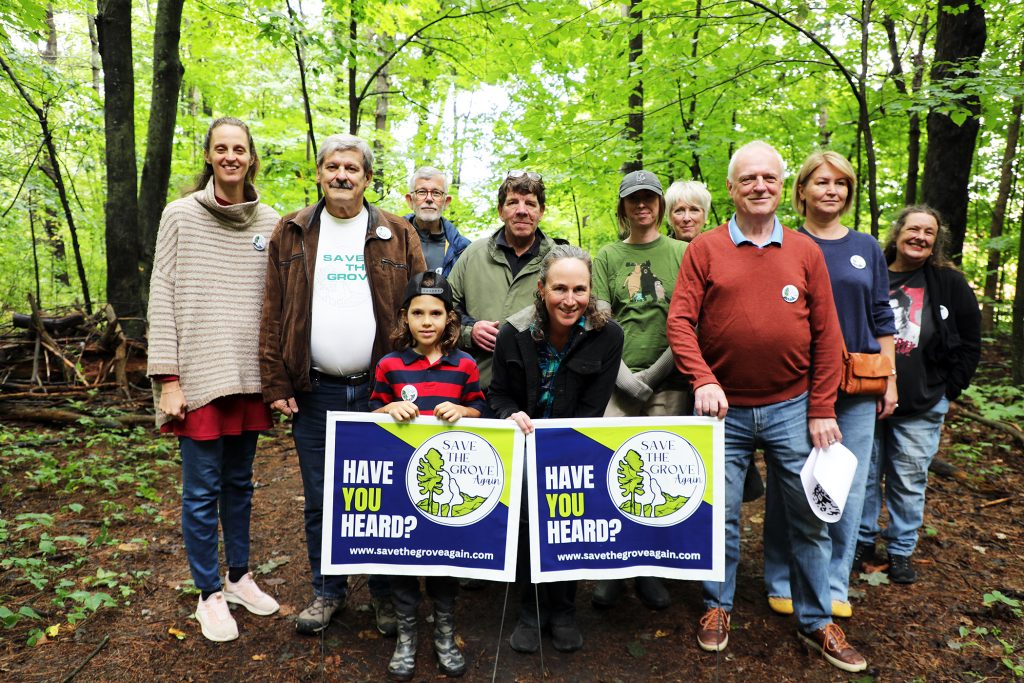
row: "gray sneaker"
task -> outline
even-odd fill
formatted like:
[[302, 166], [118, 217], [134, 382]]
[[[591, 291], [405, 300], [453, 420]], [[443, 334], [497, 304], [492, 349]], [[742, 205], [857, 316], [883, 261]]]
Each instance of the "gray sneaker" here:
[[334, 615], [339, 613], [345, 608], [346, 598], [328, 598], [321, 596], [314, 596], [311, 602], [299, 614], [296, 621], [296, 628], [299, 633], [307, 635], [315, 634], [326, 629]]

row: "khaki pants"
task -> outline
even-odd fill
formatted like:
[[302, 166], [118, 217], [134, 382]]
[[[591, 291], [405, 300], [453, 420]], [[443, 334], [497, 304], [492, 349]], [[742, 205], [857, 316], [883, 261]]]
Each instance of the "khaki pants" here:
[[693, 409], [693, 398], [692, 393], [683, 390], [669, 389], [655, 391], [647, 401], [642, 403], [628, 396], [616, 388], [603, 416], [608, 417], [659, 416], [691, 416]]

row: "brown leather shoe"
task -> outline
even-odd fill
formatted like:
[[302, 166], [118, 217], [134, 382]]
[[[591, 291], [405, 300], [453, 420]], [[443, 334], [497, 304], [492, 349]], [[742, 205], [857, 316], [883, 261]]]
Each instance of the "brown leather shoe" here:
[[866, 659], [855, 650], [848, 642], [842, 629], [833, 622], [809, 634], [798, 632], [799, 637], [811, 647], [820, 652], [829, 663], [842, 670], [849, 672], [856, 672], [863, 671], [867, 666]]
[[730, 614], [723, 609], [718, 607], [709, 609], [700, 620], [697, 635], [698, 644], [703, 650], [715, 652], [724, 650], [728, 644], [730, 623]]

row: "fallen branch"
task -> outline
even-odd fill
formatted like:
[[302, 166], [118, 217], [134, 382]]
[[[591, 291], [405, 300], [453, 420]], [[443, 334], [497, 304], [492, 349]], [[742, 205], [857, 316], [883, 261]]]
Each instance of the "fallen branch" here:
[[983, 424], [1005, 432], [1011, 435], [1024, 446], [1024, 431], [1012, 424], [1002, 421], [988, 418], [961, 405], [956, 414], [968, 417]]
[[1013, 496], [1008, 496], [1010, 497], [1006, 497], [985, 502], [977, 506], [978, 509], [990, 507], [1002, 504], [1007, 502], [1013, 500]]
[[80, 395], [88, 396], [90, 392], [99, 389], [118, 387], [116, 381], [82, 387], [54, 388], [36, 386], [31, 384], [17, 383], [0, 383], [0, 390], [13, 390], [14, 393], [0, 393], [0, 401], [10, 399], [63, 397]]
[[945, 478], [954, 480], [963, 483], [968, 483], [969, 479], [967, 473], [962, 469], [935, 456], [932, 461], [929, 470], [934, 473]]
[[82, 374], [78, 367], [67, 358], [62, 352], [60, 348], [51, 336], [46, 330], [41, 322], [42, 318], [38, 307], [33, 296], [29, 293], [28, 298], [32, 311], [32, 315], [33, 327], [42, 346], [53, 355], [59, 359], [69, 370], [73, 372], [77, 380], [83, 384], [87, 384], [87, 380]]
[[141, 425], [150, 426], [156, 424], [152, 415], [127, 414], [116, 416], [93, 416], [60, 409], [32, 407], [22, 407], [0, 403], [0, 414], [7, 420], [14, 420], [26, 422], [49, 424], [61, 424], [80, 425], [85, 421], [100, 427], [116, 429]]
[[[80, 313], [75, 313], [70, 315], [58, 318], [52, 317], [41, 317], [40, 322], [46, 331], [60, 334], [70, 330], [78, 329], [84, 322], [84, 316]], [[32, 315], [28, 314], [14, 313], [12, 316], [12, 323], [15, 328], [34, 329], [32, 321]]]
[[85, 666], [90, 660], [94, 658], [105, 645], [109, 642], [110, 638], [109, 634], [107, 634], [90, 654], [70, 673], [63, 679], [62, 683], [69, 683]]

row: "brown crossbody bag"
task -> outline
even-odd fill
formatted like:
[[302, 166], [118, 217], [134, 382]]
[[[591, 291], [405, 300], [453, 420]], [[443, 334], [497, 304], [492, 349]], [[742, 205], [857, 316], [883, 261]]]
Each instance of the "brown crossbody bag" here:
[[850, 353], [843, 342], [843, 372], [839, 388], [843, 392], [850, 395], [885, 395], [888, 379], [895, 371], [888, 357], [880, 353]]

